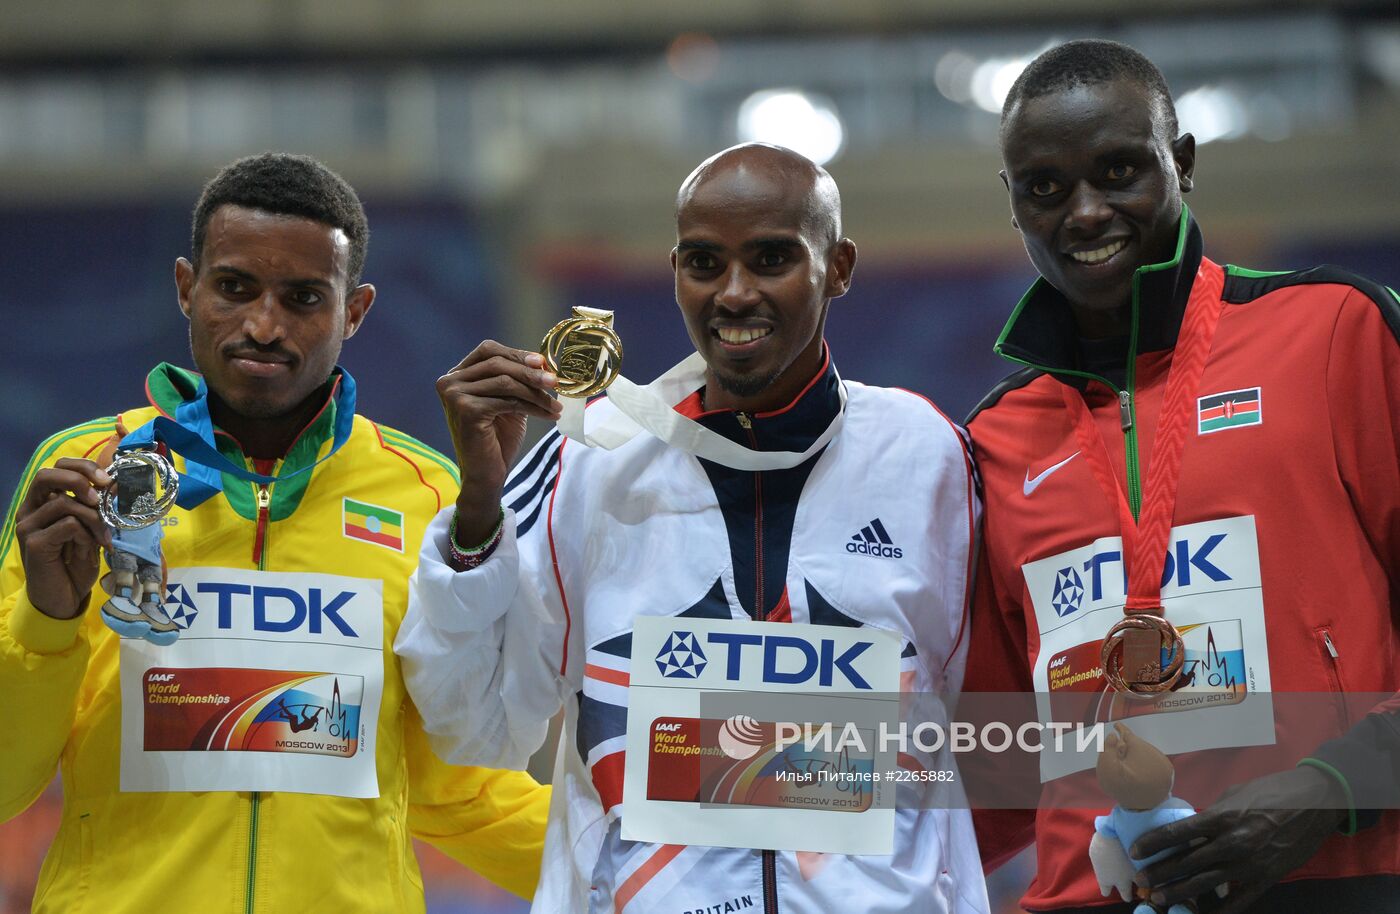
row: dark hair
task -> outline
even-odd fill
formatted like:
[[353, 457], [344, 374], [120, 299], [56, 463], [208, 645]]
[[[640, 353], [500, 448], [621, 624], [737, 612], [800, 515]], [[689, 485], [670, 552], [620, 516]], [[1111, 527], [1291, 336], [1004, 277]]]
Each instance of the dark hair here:
[[1156, 101], [1168, 132], [1168, 142], [1175, 139], [1179, 128], [1175, 109], [1168, 86], [1159, 69], [1137, 50], [1118, 42], [1095, 39], [1085, 39], [1065, 43], [1042, 53], [1025, 68], [1010, 89], [1002, 109], [1001, 122], [1004, 130], [1009, 115], [1020, 102], [1063, 90], [1125, 78], [1145, 88]]
[[208, 224], [213, 213], [222, 205], [235, 205], [279, 215], [304, 217], [344, 231], [350, 242], [347, 270], [350, 289], [358, 285], [366, 254], [369, 231], [363, 207], [355, 192], [345, 180], [316, 160], [307, 156], [270, 152], [240, 159], [223, 168], [204, 188], [194, 210], [191, 243], [193, 264], [198, 270]]

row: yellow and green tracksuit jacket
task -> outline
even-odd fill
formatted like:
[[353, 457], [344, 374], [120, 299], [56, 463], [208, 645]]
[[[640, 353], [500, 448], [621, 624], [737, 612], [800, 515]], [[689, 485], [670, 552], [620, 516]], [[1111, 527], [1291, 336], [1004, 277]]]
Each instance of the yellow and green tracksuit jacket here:
[[[127, 792], [121, 788], [122, 713], [150, 714], [149, 698], [124, 702], [119, 680], [120, 639], [98, 618], [103, 591], [95, 589], [85, 614], [71, 622], [49, 619], [29, 604], [14, 528], [16, 509], [36, 472], [64, 456], [108, 460], [119, 437], [194, 396], [198, 376], [163, 363], [147, 379], [148, 406], [65, 430], [43, 442], [20, 479], [0, 545], [0, 822], [23, 812], [61, 769], [64, 802], [60, 831], [44, 862], [34, 903], [37, 912], [254, 912], [423, 911], [423, 889], [410, 838], [422, 838], [494, 882], [527, 898], [536, 885], [550, 792], [526, 774], [444, 764], [431, 753], [418, 713], [407, 694], [392, 645], [406, 608], [408, 583], [428, 521], [457, 493], [456, 468], [439, 453], [403, 434], [356, 415], [349, 439], [335, 456], [307, 473], [263, 487], [225, 475], [224, 491], [190, 511], [175, 508], [165, 522], [163, 547], [171, 582], [166, 589], [186, 638], [259, 622], [292, 645], [314, 643], [317, 629], [365, 627], [326, 606], [309, 631], [293, 596], [272, 608], [244, 598], [264, 579], [283, 585], [302, 574], [382, 585], [382, 642], [358, 649], [380, 652], [383, 675], [377, 722], [360, 721], [361, 748], [373, 743], [372, 798], [247, 790]], [[274, 470], [280, 474], [313, 461], [330, 450], [336, 404], [330, 399]], [[210, 751], [174, 753], [201, 764], [327, 764], [322, 758], [289, 753]], [[190, 570], [242, 584], [177, 590]], [[292, 706], [287, 719], [324, 732], [309, 706]], [[248, 465], [236, 441], [216, 432], [220, 452]], [[152, 746], [149, 716], [144, 746]]]

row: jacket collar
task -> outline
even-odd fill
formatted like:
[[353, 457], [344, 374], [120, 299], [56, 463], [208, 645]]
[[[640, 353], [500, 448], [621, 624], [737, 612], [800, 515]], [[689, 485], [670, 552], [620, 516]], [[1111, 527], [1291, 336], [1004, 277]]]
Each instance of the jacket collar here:
[[753, 449], [763, 451], [803, 451], [824, 432], [841, 409], [839, 386], [840, 382], [828, 349], [824, 344], [822, 365], [803, 390], [787, 405], [772, 411], [747, 413], [731, 410], [702, 411], [704, 387], [676, 406], [676, 410], [729, 439]]
[[[1130, 364], [1138, 354], [1174, 348], [1203, 251], [1202, 234], [1188, 208], [1183, 205], [1175, 252], [1169, 261], [1139, 267], [1133, 276], [1132, 325], [1127, 360]], [[1081, 389], [1087, 380], [1104, 380], [1085, 371], [1080, 358], [1076, 325], [1067, 299], [1043, 278], [1038, 278], [1021, 299], [993, 348], [1002, 357], [1052, 374]]]
[[[293, 469], [316, 459], [323, 444], [333, 439], [335, 426], [336, 409], [335, 396], [341, 371], [338, 366], [324, 387], [325, 401], [322, 407], [301, 431], [283, 458], [286, 469]], [[196, 398], [201, 375], [163, 361], [152, 369], [146, 380], [146, 391], [149, 402], [164, 415], [173, 417], [179, 406]], [[229, 456], [243, 457], [242, 447], [230, 434], [216, 427], [215, 433], [218, 449]]]

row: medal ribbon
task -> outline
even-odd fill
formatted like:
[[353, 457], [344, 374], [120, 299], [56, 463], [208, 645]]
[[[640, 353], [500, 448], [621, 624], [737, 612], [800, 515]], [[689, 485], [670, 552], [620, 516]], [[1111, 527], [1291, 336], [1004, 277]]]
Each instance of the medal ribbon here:
[[1073, 422], [1080, 447], [1103, 494], [1118, 507], [1125, 567], [1128, 571], [1128, 588], [1125, 615], [1160, 610], [1162, 577], [1180, 476], [1181, 462], [1196, 394], [1223, 307], [1224, 270], [1203, 257], [1191, 291], [1178, 342], [1172, 359], [1144, 490], [1141, 517], [1135, 520], [1127, 499], [1112, 470], [1107, 445], [1080, 392], [1067, 385], [1061, 385], [1062, 398]]
[[674, 406], [704, 385], [706, 363], [700, 354], [694, 353], [645, 387], [639, 386], [619, 376], [608, 389], [608, 399], [618, 412], [599, 418], [589, 415], [581, 398], [561, 397], [562, 414], [556, 425], [562, 434], [587, 446], [613, 450], [625, 444], [645, 431], [672, 447], [706, 460], [737, 470], [760, 471], [787, 469], [802, 464], [826, 447], [839, 431], [843, 422], [847, 396], [845, 386], [837, 379], [840, 408], [827, 427], [804, 451], [756, 451], [730, 440], [675, 411]]
[[187, 467], [181, 475], [176, 504], [188, 511], [223, 490], [222, 473], [264, 486], [308, 472], [334, 455], [350, 436], [356, 405], [356, 385], [349, 372], [341, 368], [334, 395], [336, 414], [332, 447], [324, 457], [294, 471], [277, 475], [268, 475], [252, 472], [228, 459], [217, 450], [208, 402], [208, 390], [204, 378], [200, 378], [195, 398], [179, 405], [173, 418], [159, 416], [125, 436], [118, 445], [118, 451], [153, 448], [157, 443], [164, 443], [169, 449], [185, 458]]

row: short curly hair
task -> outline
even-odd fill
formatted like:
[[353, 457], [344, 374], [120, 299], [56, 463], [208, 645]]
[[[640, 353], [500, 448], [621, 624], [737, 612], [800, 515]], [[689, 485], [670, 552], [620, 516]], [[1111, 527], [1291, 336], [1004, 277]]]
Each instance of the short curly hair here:
[[1085, 39], [1068, 42], [1045, 51], [1027, 66], [1011, 86], [1002, 109], [1001, 120], [1003, 132], [1011, 113], [1022, 101], [1085, 85], [1095, 85], [1123, 78], [1142, 86], [1156, 101], [1170, 140], [1175, 139], [1179, 128], [1174, 104], [1167, 84], [1160, 70], [1140, 52], [1124, 44], [1103, 39]]
[[214, 212], [223, 205], [235, 205], [279, 215], [304, 217], [344, 231], [350, 243], [348, 269], [349, 289], [358, 285], [366, 257], [369, 229], [362, 204], [352, 187], [340, 176], [315, 159], [301, 155], [268, 152], [237, 160], [225, 167], [205, 185], [193, 213], [191, 245], [193, 265], [199, 269], [208, 224]]

